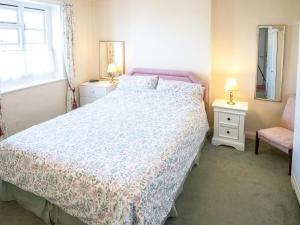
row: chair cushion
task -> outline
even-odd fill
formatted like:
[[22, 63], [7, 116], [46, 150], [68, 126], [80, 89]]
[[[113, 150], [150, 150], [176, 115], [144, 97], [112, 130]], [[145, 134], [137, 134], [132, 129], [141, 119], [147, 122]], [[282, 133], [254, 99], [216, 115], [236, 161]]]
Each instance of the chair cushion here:
[[271, 128], [258, 130], [258, 136], [261, 140], [262, 139], [277, 148], [287, 153], [288, 153], [289, 150], [293, 148], [293, 131], [290, 130], [282, 127], [275, 127]]

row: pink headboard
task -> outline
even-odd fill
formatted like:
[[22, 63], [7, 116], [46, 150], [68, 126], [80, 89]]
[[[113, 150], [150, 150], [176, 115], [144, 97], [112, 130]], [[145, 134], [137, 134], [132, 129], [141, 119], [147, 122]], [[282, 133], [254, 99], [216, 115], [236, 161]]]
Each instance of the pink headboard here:
[[134, 68], [129, 75], [144, 76], [158, 75], [160, 80], [161, 79], [172, 80], [182, 81], [190, 83], [198, 83], [202, 85], [205, 89], [204, 95], [203, 97], [206, 104], [208, 103], [208, 86], [206, 81], [200, 80], [191, 72], [189, 71], [182, 71], [170, 70], [154, 69], [138, 68]]

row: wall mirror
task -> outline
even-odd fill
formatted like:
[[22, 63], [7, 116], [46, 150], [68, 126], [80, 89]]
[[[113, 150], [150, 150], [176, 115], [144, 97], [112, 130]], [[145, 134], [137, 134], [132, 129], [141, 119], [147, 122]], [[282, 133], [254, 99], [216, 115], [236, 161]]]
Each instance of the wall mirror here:
[[111, 75], [114, 76], [118, 76], [124, 74], [125, 70], [125, 45], [124, 41], [100, 41], [99, 44], [99, 58], [100, 62], [99, 65], [99, 69], [100, 77], [107, 77]]
[[258, 52], [256, 80], [255, 93], [255, 98], [257, 99], [273, 101], [281, 101], [282, 91], [283, 68], [284, 52], [285, 30], [285, 25], [266, 25], [262, 26], [258, 26]]

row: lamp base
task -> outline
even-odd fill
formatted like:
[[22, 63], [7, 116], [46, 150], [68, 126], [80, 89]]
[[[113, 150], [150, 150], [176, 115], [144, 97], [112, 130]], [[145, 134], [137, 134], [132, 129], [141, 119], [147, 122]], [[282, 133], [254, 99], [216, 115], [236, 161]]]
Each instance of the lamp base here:
[[114, 77], [112, 73], [109, 73], [109, 81], [110, 83], [114, 83]]
[[233, 93], [234, 92], [230, 91], [230, 100], [226, 103], [230, 105], [235, 105], [235, 102], [233, 102]]

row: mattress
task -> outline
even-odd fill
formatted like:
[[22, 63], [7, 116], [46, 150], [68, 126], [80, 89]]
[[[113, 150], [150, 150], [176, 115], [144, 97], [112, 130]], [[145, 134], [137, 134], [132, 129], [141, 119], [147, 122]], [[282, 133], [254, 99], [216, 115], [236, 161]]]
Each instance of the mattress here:
[[203, 102], [194, 100], [178, 94], [162, 93], [155, 91], [140, 92], [134, 91], [122, 91], [118, 90], [97, 101], [69, 113], [23, 131], [5, 140], [0, 143], [0, 179], [17, 186], [24, 190], [46, 199], [71, 215], [90, 225], [133, 225], [160, 224], [164, 221], [171, 209], [176, 196], [177, 191], [185, 178], [197, 154], [208, 129], [207, 118]]

